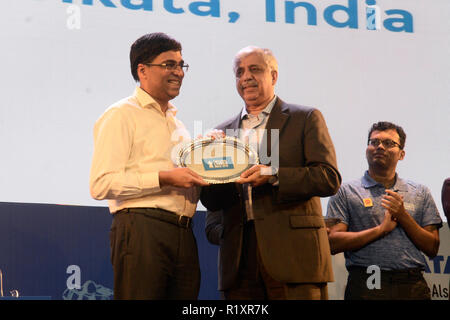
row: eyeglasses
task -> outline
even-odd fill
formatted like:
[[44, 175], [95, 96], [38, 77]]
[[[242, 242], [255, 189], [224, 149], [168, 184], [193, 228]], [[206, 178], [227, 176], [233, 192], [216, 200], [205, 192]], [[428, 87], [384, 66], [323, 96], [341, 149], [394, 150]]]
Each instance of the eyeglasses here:
[[189, 66], [188, 64], [184, 64], [184, 62], [182, 61], [178, 63], [174, 61], [170, 61], [163, 63], [159, 64], [145, 63], [145, 65], [150, 66], [158, 66], [164, 68], [168, 71], [173, 71], [177, 69], [179, 67], [181, 68], [183, 72], [187, 72], [189, 68]]
[[400, 144], [390, 139], [381, 140], [379, 139], [369, 139], [368, 141], [368, 145], [370, 145], [374, 147], [378, 147], [380, 144], [381, 143], [385, 148], [390, 149], [396, 147], [394, 146], [398, 146], [401, 150], [402, 149]]
[[[248, 69], [251, 74], [255, 75], [263, 73], [266, 70], [258, 66], [250, 66]], [[245, 72], [244, 68], [238, 68], [235, 73], [236, 78], [241, 78]]]

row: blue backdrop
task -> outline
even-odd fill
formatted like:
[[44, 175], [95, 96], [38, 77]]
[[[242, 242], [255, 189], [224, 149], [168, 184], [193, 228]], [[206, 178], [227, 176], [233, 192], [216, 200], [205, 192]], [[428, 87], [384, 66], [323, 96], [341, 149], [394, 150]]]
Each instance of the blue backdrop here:
[[[109, 234], [112, 217], [106, 207], [74, 206], [44, 204], [0, 203], [0, 269], [3, 275], [3, 296], [11, 296], [10, 291], [17, 289], [21, 297], [31, 297], [37, 299], [112, 299], [113, 275], [110, 259]], [[221, 299], [217, 288], [217, 247], [208, 243], [204, 231], [204, 212], [198, 211], [194, 218], [194, 231], [198, 244], [202, 276], [199, 299]], [[82, 288], [73, 288], [77, 277]]]

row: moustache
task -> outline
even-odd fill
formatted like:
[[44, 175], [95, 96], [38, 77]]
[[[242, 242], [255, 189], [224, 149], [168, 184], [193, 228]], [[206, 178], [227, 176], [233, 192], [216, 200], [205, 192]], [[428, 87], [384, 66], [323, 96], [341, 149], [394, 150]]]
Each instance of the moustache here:
[[244, 81], [241, 85], [241, 89], [245, 89], [249, 87], [257, 87], [258, 85], [258, 83], [257, 82], [253, 80], [248, 80], [250, 81]]

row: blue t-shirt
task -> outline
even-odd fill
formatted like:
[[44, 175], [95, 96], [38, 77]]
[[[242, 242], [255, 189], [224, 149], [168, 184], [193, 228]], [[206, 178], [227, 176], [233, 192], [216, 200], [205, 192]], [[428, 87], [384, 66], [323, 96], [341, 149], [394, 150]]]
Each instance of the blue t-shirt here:
[[[327, 217], [339, 218], [344, 223], [348, 225], [348, 231], [356, 232], [379, 226], [384, 219], [385, 210], [380, 204], [386, 188], [372, 179], [367, 170], [361, 179], [342, 184], [337, 194], [330, 198], [327, 210]], [[425, 257], [409, 238], [399, 223], [398, 223], [396, 228], [384, 237], [377, 240], [355, 251], [347, 251], [343, 253], [346, 259], [346, 267], [354, 266], [367, 267], [371, 265], [377, 265], [383, 270], [400, 270], [410, 268], [425, 268]], [[396, 182], [392, 189], [403, 196], [405, 209], [421, 227], [432, 225], [442, 226], [442, 221], [434, 201], [427, 187], [413, 182], [401, 179], [396, 174]]]

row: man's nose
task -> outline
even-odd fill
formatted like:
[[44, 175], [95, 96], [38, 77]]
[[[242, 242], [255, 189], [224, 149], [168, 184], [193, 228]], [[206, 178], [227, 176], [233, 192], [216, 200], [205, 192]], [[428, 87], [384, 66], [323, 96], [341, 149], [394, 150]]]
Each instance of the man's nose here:
[[380, 142], [376, 148], [377, 149], [381, 149], [386, 150], [386, 148], [382, 142], [380, 140]]
[[184, 76], [184, 72], [183, 68], [179, 65], [177, 65], [172, 71], [172, 73], [177, 75], [180, 76]]

